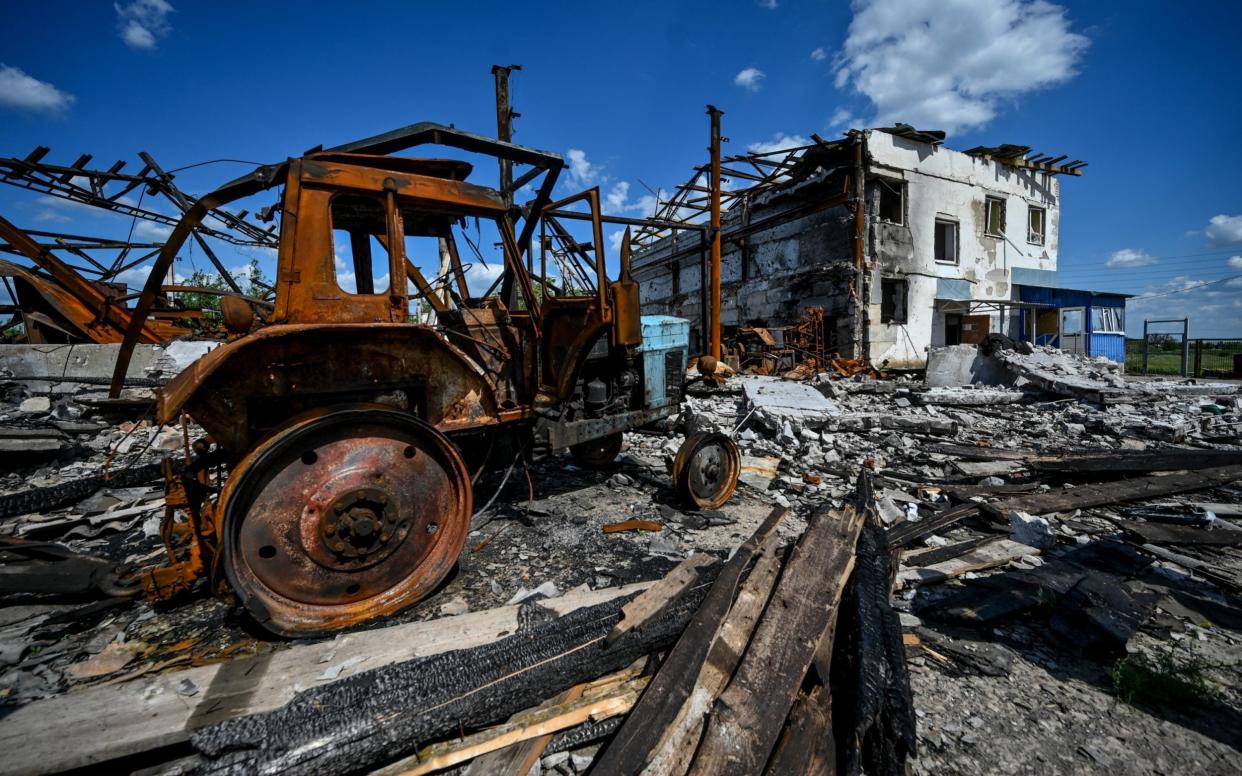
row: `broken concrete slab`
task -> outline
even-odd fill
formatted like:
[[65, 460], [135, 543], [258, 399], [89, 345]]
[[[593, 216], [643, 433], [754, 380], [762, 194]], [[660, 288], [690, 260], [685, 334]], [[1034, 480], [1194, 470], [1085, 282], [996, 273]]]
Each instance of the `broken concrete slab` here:
[[935, 387], [914, 395], [913, 400], [916, 404], [946, 406], [987, 406], [1018, 403], [1027, 396], [1023, 392], [1002, 387], [990, 388], [968, 387]]
[[963, 344], [930, 349], [928, 354], [925, 381], [928, 386], [961, 386], [974, 384], [991, 385], [1005, 385], [1009, 380], [1004, 366], [985, 352], [983, 348], [972, 344]]
[[735, 379], [741, 384], [744, 398], [749, 408], [753, 410], [755, 421], [766, 428], [779, 432], [786, 423], [796, 427], [794, 433], [804, 428], [821, 428], [831, 417], [840, 415], [842, 411], [840, 406], [826, 397], [812, 386], [799, 382], [785, 381], [778, 378], [757, 376], [741, 376]]

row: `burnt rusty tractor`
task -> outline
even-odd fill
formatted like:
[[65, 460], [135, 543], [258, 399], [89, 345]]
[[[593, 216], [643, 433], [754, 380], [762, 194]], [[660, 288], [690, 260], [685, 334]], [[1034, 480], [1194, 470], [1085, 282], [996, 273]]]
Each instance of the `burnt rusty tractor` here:
[[[485, 468], [501, 467], [528, 453], [568, 448], [587, 466], [610, 462], [619, 451], [622, 432], [677, 413], [685, 373], [688, 324], [677, 319], [643, 319], [623, 248], [618, 281], [606, 277], [598, 188], [552, 204], [550, 196], [563, 163], [562, 157], [427, 123], [261, 168], [202, 198], [173, 231], [150, 276], [157, 279], [208, 209], [283, 185], [274, 311], [267, 324], [243, 334], [245, 321], [230, 323], [239, 335], [201, 358], [159, 392], [160, 423], [195, 421], [207, 437], [187, 441], [185, 472], [168, 471], [169, 495], [163, 533], [171, 562], [146, 576], [147, 592], [157, 600], [180, 594], [204, 577], [219, 591], [230, 587], [263, 626], [282, 635], [303, 635], [335, 630], [402, 609], [431, 592], [455, 564], [471, 524], [473, 482]], [[531, 167], [502, 192], [465, 182], [472, 166], [464, 161], [393, 156], [400, 150], [434, 143]], [[713, 504], [736, 483], [737, 465], [713, 439], [680, 464], [698, 499]], [[476, 294], [466, 282], [473, 269], [458, 254], [464, 242], [480, 260], [489, 236], [499, 247], [498, 274], [488, 291]], [[554, 212], [575, 214], [592, 233], [580, 242]], [[512, 205], [512, 193], [533, 182], [538, 194], [523, 207]], [[423, 274], [429, 258], [438, 263], [438, 277]], [[549, 255], [560, 273], [547, 273]]]

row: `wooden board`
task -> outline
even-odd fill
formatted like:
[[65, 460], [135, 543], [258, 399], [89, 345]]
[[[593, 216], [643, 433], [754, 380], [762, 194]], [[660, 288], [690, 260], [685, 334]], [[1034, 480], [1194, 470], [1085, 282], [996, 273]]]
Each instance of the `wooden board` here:
[[1174, 448], [1152, 451], [1106, 451], [1070, 454], [1062, 456], [1033, 456], [1028, 459], [1028, 464], [1039, 471], [1100, 472], [1141, 472], [1187, 470], [1200, 470], [1217, 467], [1242, 464], [1242, 451], [1183, 449]]
[[949, 545], [904, 551], [901, 555], [901, 564], [910, 568], [930, 566], [945, 561], [960, 557], [984, 544], [994, 541], [999, 537], [992, 535], [983, 535]]
[[[543, 706], [516, 714], [505, 724], [492, 727], [466, 737], [428, 746], [413, 755], [371, 772], [373, 776], [424, 776], [510, 745], [536, 738], [541, 738], [591, 720], [600, 720], [627, 713], [633, 706], [649, 681], [649, 677], [632, 676], [621, 682], [613, 682], [579, 693], [580, 696], [559, 704]], [[497, 776], [497, 770], [485, 771], [491, 776]], [[525, 776], [526, 770], [518, 775]]]
[[687, 769], [701, 737], [705, 718], [732, 676], [774, 587], [781, 568], [782, 556], [776, 549], [777, 535], [772, 535], [738, 594], [710, 649], [691, 692], [674, 719], [662, 732], [660, 740], [642, 773], [646, 776], [681, 776]]
[[735, 675], [716, 704], [691, 769], [691, 774], [752, 774], [760, 772], [771, 753], [820, 642], [834, 622], [837, 606], [854, 564], [855, 549], [866, 512], [850, 505], [841, 511], [826, 511], [816, 514], [793, 551]]
[[966, 573], [984, 570], [1003, 565], [1027, 555], [1037, 555], [1041, 552], [1036, 548], [1007, 539], [998, 539], [991, 543], [983, 545], [962, 556], [924, 567], [902, 568], [897, 575], [897, 587], [902, 588], [911, 585], [936, 583], [959, 577]]
[[637, 707], [603, 753], [595, 768], [598, 773], [635, 774], [644, 767], [664, 730], [674, 721], [690, 695], [697, 677], [732, 604], [741, 575], [754, 556], [775, 536], [786, 510], [774, 508], [765, 521], [725, 564], [702, 605], [670, 653]]
[[[518, 605], [424, 622], [416, 622], [344, 635], [328, 641], [294, 646], [268, 655], [139, 678], [120, 684], [82, 689], [28, 704], [0, 720], [0, 750], [6, 752], [4, 770], [38, 775], [100, 764], [111, 759], [186, 741], [195, 729], [238, 716], [273, 710], [289, 702], [298, 691], [324, 683], [319, 677], [337, 671], [331, 678], [343, 678], [359, 672], [418, 657], [487, 644], [518, 629]], [[541, 606], [562, 614], [645, 589], [651, 581], [617, 588], [571, 593], [539, 602]], [[192, 696], [181, 693], [187, 681], [196, 690]]]
[[969, 517], [979, 514], [979, 510], [976, 504], [971, 503], [957, 506], [946, 509], [934, 514], [930, 517], [920, 521], [899, 523], [887, 532], [886, 540], [890, 548], [903, 547], [922, 537], [941, 531]]
[[1200, 527], [1177, 525], [1168, 525], [1151, 522], [1118, 521], [1114, 523], [1127, 532], [1141, 537], [1144, 541], [1160, 545], [1242, 546], [1242, 530], [1227, 528], [1212, 530]]
[[1226, 466], [1194, 472], [1136, 478], [1009, 499], [983, 506], [989, 511], [1003, 517], [1011, 511], [1022, 511], [1035, 515], [1070, 511], [1131, 501], [1144, 500], [1161, 496], [1211, 488], [1242, 480], [1242, 466]]

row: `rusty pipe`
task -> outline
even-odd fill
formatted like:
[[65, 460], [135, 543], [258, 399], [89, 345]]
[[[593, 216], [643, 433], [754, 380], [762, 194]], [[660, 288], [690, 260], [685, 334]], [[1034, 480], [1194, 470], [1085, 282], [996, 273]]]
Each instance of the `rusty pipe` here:
[[710, 217], [711, 235], [710, 260], [711, 356], [719, 361], [721, 355], [721, 338], [722, 334], [721, 313], [721, 184], [720, 176], [721, 156], [721, 117], [724, 112], [709, 104], [706, 110], [710, 117], [710, 181], [711, 213]]

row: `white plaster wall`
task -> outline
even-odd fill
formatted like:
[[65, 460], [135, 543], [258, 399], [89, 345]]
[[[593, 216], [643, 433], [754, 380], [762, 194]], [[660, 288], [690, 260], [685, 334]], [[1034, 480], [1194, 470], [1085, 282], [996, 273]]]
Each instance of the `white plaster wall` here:
[[[871, 357], [877, 362], [887, 359], [894, 365], [915, 366], [924, 360], [927, 346], [943, 344], [944, 333], [935, 307], [936, 277], [968, 280], [973, 300], [1008, 300], [1013, 298], [1011, 271], [1014, 266], [1056, 271], [1059, 216], [1059, 182], [1055, 176], [985, 161], [948, 148], [911, 141], [881, 132], [871, 132], [867, 141], [875, 172], [907, 182], [906, 219], [913, 245], [912, 256], [886, 259], [882, 250], [875, 251], [881, 259], [874, 285], [877, 303], [880, 277], [905, 277], [908, 282], [908, 323], [903, 327], [879, 323], [879, 304], [874, 305], [871, 317]], [[936, 218], [941, 217], [958, 222], [959, 247], [957, 264], [937, 263], [934, 256]], [[1006, 238], [985, 236], [985, 201], [988, 196], [1003, 196], [1006, 202]], [[1027, 244], [1028, 206], [1045, 207], [1047, 220], [1044, 245]], [[887, 226], [876, 229], [877, 238], [882, 239]], [[993, 322], [993, 331], [999, 331], [998, 320]]]

